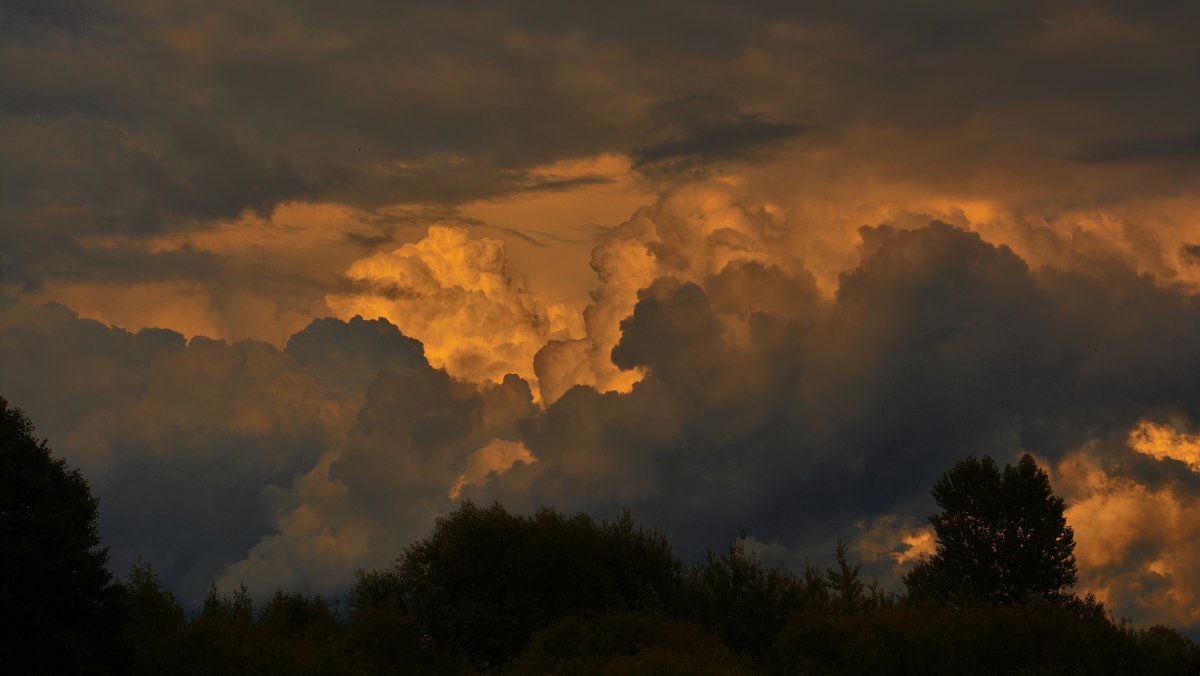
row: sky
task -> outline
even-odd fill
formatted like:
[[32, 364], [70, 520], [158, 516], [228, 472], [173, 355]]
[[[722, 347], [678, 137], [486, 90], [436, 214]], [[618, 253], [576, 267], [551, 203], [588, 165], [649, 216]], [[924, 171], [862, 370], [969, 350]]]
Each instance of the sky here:
[[143, 556], [186, 602], [213, 584], [340, 594], [359, 568], [384, 567], [464, 498], [529, 513], [541, 504], [611, 519], [626, 507], [693, 560], [744, 531], [764, 562], [829, 564], [839, 540], [891, 589], [932, 543], [930, 490], [937, 477], [969, 454], [1010, 462], [1030, 452], [1049, 473], [1076, 535], [1080, 593], [1095, 593], [1119, 617], [1200, 631], [1200, 55], [1200, 6], [1193, 2], [923, 1], [693, 2], [212, 2], [8, 0], [0, 12], [0, 395], [26, 411], [57, 453], [82, 470], [101, 503], [101, 533], [119, 572]]

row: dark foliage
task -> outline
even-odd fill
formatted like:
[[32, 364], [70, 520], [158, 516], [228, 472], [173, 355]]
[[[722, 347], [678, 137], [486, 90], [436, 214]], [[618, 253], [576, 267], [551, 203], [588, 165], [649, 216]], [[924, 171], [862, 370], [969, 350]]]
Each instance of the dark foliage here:
[[717, 555], [710, 552], [706, 562], [688, 567], [684, 573], [679, 593], [671, 606], [675, 615], [693, 620], [719, 635], [726, 644], [735, 650], [754, 657], [763, 656], [773, 644], [780, 629], [789, 616], [813, 605], [822, 606], [827, 603], [827, 590], [822, 576], [809, 574], [802, 579], [781, 568], [764, 568], [745, 548], [745, 535], [733, 542], [724, 553]]
[[[190, 619], [148, 564], [138, 562], [123, 582], [113, 585], [95, 531], [97, 505], [80, 475], [53, 458], [22, 414], [0, 399], [0, 553], [5, 673], [256, 674], [796, 674], [1200, 674], [1200, 647], [1169, 627], [1138, 630], [1114, 621], [1098, 601], [1061, 592], [1075, 578], [1070, 535], [1045, 475], [1028, 456], [1001, 474], [989, 459], [962, 462], [939, 481], [934, 493], [945, 512], [934, 519], [942, 547], [908, 579], [912, 598], [881, 593], [839, 545], [834, 569], [796, 572], [762, 566], [739, 537], [726, 551], [689, 567], [678, 562], [662, 534], [637, 527], [628, 513], [612, 524], [544, 509], [531, 517], [509, 514], [500, 504], [481, 509], [469, 502], [439, 521], [429, 537], [410, 546], [390, 569], [360, 572], [346, 606], [279, 590], [267, 602], [255, 605], [245, 587], [224, 595], [214, 587]], [[969, 584], [949, 584], [949, 572], [964, 573]]]
[[54, 458], [45, 441], [35, 438], [33, 425], [22, 413], [0, 397], [0, 613], [5, 630], [0, 635], [0, 665], [11, 673], [98, 673], [118, 665], [121, 657], [116, 632], [119, 621], [118, 592], [107, 567], [108, 555], [97, 534], [98, 504], [78, 470], [69, 470], [63, 460]]
[[921, 561], [904, 579], [911, 598], [972, 601], [1006, 604], [1020, 602], [1034, 596], [1052, 597], [1077, 581], [1073, 531], [1065, 522], [1063, 500], [1053, 494], [1048, 477], [1031, 456], [1025, 454], [1016, 465], [1009, 465], [1001, 472], [990, 457], [968, 458], [943, 475], [936, 483], [932, 493], [942, 512], [929, 518], [938, 537], [935, 555]]
[[[1033, 596], [1013, 605], [964, 600], [954, 605], [894, 597], [865, 581], [840, 545], [835, 568], [822, 571], [809, 567], [799, 575], [759, 564], [740, 537], [724, 552], [687, 568], [672, 559], [659, 536], [636, 529], [628, 516], [615, 524], [600, 524], [543, 510], [539, 518], [513, 516], [497, 506], [481, 509], [469, 504], [444, 519], [431, 537], [415, 545], [390, 569], [360, 573], [345, 614], [321, 600], [280, 592], [256, 609], [244, 589], [225, 596], [212, 590], [198, 615], [185, 624], [178, 606], [147, 567], [137, 568], [126, 582], [127, 636], [137, 636], [135, 673], [460, 674], [464, 673], [635, 674], [805, 673], [810, 674], [1200, 674], [1200, 647], [1175, 631], [1160, 626], [1141, 631], [1113, 621], [1097, 600], [1066, 595]], [[535, 574], [560, 576], [545, 587], [567, 595], [566, 601], [529, 588], [535, 578], [517, 569], [535, 545], [542, 556], [563, 556], [561, 571], [536, 568]], [[480, 524], [519, 524], [509, 535], [544, 528], [531, 542], [486, 552]], [[562, 550], [593, 538], [628, 545], [594, 566], [575, 563]], [[485, 664], [463, 648], [495, 645], [470, 632], [499, 631], [502, 617], [519, 629], [500, 633], [512, 654]], [[657, 588], [613, 582], [633, 579], [637, 571], [665, 571]], [[438, 613], [422, 604], [449, 603], [458, 613]], [[579, 586], [599, 585], [604, 595], [590, 588], [568, 595], [571, 580]], [[425, 617], [441, 623], [460, 618], [460, 627], [432, 625]]]
[[125, 619], [122, 629], [122, 637], [126, 644], [132, 648], [133, 658], [130, 669], [133, 674], [148, 674], [167, 673], [179, 648], [180, 637], [186, 627], [185, 613], [172, 594], [164, 589], [153, 569], [149, 564], [139, 561], [121, 584], [123, 601], [125, 605]]
[[977, 603], [953, 607], [948, 605], [896, 603], [852, 616], [840, 614], [816, 617], [796, 617], [783, 631], [766, 668], [777, 674], [970, 674], [989, 675], [1016, 674], [1190, 674], [1200, 667], [1200, 649], [1175, 631], [1158, 629], [1139, 631], [1112, 622], [1096, 599], [1072, 599], [1064, 603], [1035, 597], [1022, 604], [1000, 605]]
[[528, 647], [519, 657], [505, 665], [504, 674], [552, 674], [573, 675], [604, 674], [676, 674], [683, 675], [754, 674], [751, 663], [733, 652], [716, 637], [695, 623], [677, 620], [661, 614], [629, 611], [614, 611], [597, 617], [567, 616], [534, 635]]
[[585, 515], [567, 516], [545, 507], [529, 518], [511, 514], [498, 504], [483, 509], [465, 501], [459, 510], [438, 521], [431, 536], [409, 547], [389, 574], [377, 578], [360, 577], [360, 586], [370, 590], [356, 591], [356, 598], [383, 592], [390, 595], [418, 621], [442, 650], [461, 655], [477, 665], [497, 665], [515, 656], [524, 647], [532, 633], [564, 615], [598, 613], [614, 608], [649, 609], [659, 608], [677, 580], [679, 565], [662, 534], [637, 528], [628, 513], [616, 522], [597, 523]]

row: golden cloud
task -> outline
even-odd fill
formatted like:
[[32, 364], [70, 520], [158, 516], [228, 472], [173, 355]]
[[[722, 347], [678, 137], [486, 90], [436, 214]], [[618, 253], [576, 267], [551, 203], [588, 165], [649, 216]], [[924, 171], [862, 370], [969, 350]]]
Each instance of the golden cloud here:
[[[1139, 622], [1190, 626], [1200, 622], [1200, 498], [1174, 485], [1148, 486], [1129, 476], [1115, 475], [1082, 452], [1067, 457], [1056, 466], [1055, 485], [1068, 502], [1066, 516], [1075, 533], [1080, 592], [1092, 592], [1109, 606]], [[1133, 437], [1142, 448], [1149, 448], [1147, 438], [1161, 444], [1163, 437], [1143, 436], [1147, 422], [1136, 427]]]
[[507, 274], [507, 252], [504, 242], [489, 238], [471, 238], [463, 228], [432, 226], [424, 239], [355, 261], [344, 274], [352, 287], [349, 292], [329, 294], [325, 301], [337, 317], [384, 317], [399, 327], [403, 333], [421, 341], [431, 364], [462, 380], [477, 382], [500, 382], [506, 374], [515, 374], [534, 383], [533, 355], [550, 339], [572, 339], [569, 314], [547, 309]]

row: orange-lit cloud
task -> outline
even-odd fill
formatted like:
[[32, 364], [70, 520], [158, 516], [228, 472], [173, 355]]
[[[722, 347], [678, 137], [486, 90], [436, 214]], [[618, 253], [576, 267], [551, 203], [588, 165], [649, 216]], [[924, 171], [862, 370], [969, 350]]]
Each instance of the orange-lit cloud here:
[[464, 229], [433, 226], [424, 239], [386, 253], [376, 254], [353, 263], [344, 274], [352, 287], [348, 292], [329, 294], [325, 300], [337, 316], [384, 317], [424, 344], [426, 353], [434, 367], [442, 367], [457, 378], [478, 382], [500, 382], [506, 374], [516, 374], [532, 382], [534, 354], [550, 339], [569, 339], [577, 329], [570, 312], [549, 311], [508, 276], [506, 248], [502, 242], [488, 238], [471, 238]]
[[230, 340], [258, 339], [279, 346], [313, 319], [330, 314], [323, 298], [345, 267], [362, 254], [361, 240], [372, 240], [388, 233], [374, 216], [337, 204], [291, 202], [280, 205], [269, 217], [247, 212], [238, 218], [220, 221], [203, 230], [168, 233], [145, 238], [118, 236], [85, 238], [80, 244], [97, 265], [112, 257], [111, 267], [142, 267], [101, 272], [109, 279], [50, 279], [35, 291], [21, 295], [28, 303], [61, 302], [84, 316], [135, 331], [147, 327], [171, 328], [189, 337], [197, 335]]
[[923, 556], [928, 556], [934, 553], [936, 545], [935, 535], [931, 527], [919, 524], [911, 519], [892, 514], [874, 519], [869, 525], [863, 522], [856, 524], [860, 536], [853, 542], [852, 550], [865, 561], [891, 560], [894, 574], [908, 569]]
[[1133, 450], [1157, 459], [1164, 459], [1168, 458], [1182, 462], [1196, 472], [1200, 472], [1200, 435], [1181, 433], [1170, 425], [1158, 424], [1148, 421], [1141, 421], [1130, 433], [1129, 442]]
[[1080, 581], [1077, 586], [1081, 592], [1094, 592], [1116, 615], [1130, 617], [1140, 623], [1160, 623], [1175, 626], [1193, 626], [1200, 622], [1200, 536], [1200, 496], [1173, 485], [1154, 486], [1108, 471], [1082, 453], [1067, 457], [1057, 465], [1054, 479], [1057, 490], [1066, 497], [1069, 507], [1066, 514], [1069, 524], [1074, 528]]
[[669, 277], [680, 282], [701, 282], [724, 271], [731, 264], [758, 263], [778, 266], [788, 271], [803, 270], [803, 259], [785, 245], [785, 233], [767, 205], [750, 205], [741, 201], [736, 188], [720, 181], [695, 184], [667, 193], [656, 204], [638, 210], [631, 218], [605, 235], [592, 252], [592, 264], [599, 281], [592, 293], [593, 302], [583, 311], [587, 337], [549, 343], [538, 355], [536, 363], [544, 401], [553, 402], [574, 384], [590, 385], [601, 391], [627, 391], [641, 376], [637, 370], [621, 370], [612, 363], [610, 354], [621, 338], [620, 322], [631, 315], [639, 292], [661, 277]]
[[518, 462], [532, 463], [537, 460], [522, 442], [495, 439], [469, 456], [466, 467], [455, 481], [449, 492], [449, 498], [457, 499], [465, 486], [483, 484], [491, 474], [504, 472]]

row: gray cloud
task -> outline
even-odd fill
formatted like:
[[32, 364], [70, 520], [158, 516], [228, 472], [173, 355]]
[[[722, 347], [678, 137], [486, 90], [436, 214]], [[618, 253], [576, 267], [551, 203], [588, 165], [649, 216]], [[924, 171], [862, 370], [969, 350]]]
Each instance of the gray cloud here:
[[[442, 425], [426, 414], [441, 408], [447, 395], [479, 400], [472, 386], [457, 384], [425, 362], [421, 346], [384, 321], [319, 320], [291, 338], [286, 353], [257, 342], [226, 343], [198, 337], [186, 343], [178, 333], [153, 329], [132, 333], [78, 317], [63, 307], [8, 303], [0, 307], [0, 357], [7, 366], [0, 376], [0, 390], [26, 410], [57, 453], [84, 470], [102, 505], [101, 534], [119, 571], [144, 555], [189, 602], [274, 528], [275, 510], [286, 509], [292, 480], [311, 471], [320, 456], [342, 443], [354, 425], [380, 434], [400, 410], [370, 405], [379, 395], [368, 395], [368, 389], [402, 393], [426, 407], [398, 417], [407, 423], [413, 453], [432, 453], [445, 444], [441, 437], [457, 434], [458, 418], [445, 418]], [[348, 476], [377, 481], [389, 478], [355, 473], [349, 459], [336, 467]], [[377, 435], [380, 445], [394, 441]]]
[[1138, 162], [1172, 160], [1177, 160], [1200, 157], [1200, 133], [1195, 134], [1170, 136], [1156, 136], [1100, 141], [1086, 145], [1076, 152], [1073, 157], [1081, 162]]
[[727, 97], [698, 95], [664, 102], [655, 106], [650, 113], [651, 129], [631, 154], [635, 168], [645, 173], [680, 178], [704, 169], [706, 165], [726, 160], [743, 159], [771, 145], [805, 132], [803, 125], [769, 120], [757, 115], [740, 112], [735, 102]]
[[648, 376], [625, 396], [576, 387], [551, 406], [524, 437], [540, 462], [511, 470], [477, 493], [529, 508], [540, 503], [605, 512], [622, 505], [665, 527], [692, 555], [714, 545], [713, 534], [747, 526], [758, 539], [803, 549], [855, 534], [853, 524], [899, 513], [918, 522], [932, 508], [927, 493], [935, 477], [963, 456], [986, 453], [1008, 461], [1024, 450], [1053, 462], [1093, 442], [1107, 450], [1099, 456], [1145, 484], [1200, 487], [1188, 471], [1132, 453], [1123, 438], [1140, 418], [1199, 420], [1200, 310], [1194, 299], [1117, 269], [1104, 278], [1064, 272], [1031, 272], [1016, 254], [949, 226], [936, 224], [918, 231], [865, 228], [862, 266], [843, 275], [835, 305], [823, 311], [800, 291], [792, 317], [777, 310], [752, 314], [748, 340], [729, 338], [711, 297], [729, 293], [710, 280], [702, 286], [660, 281], [643, 294], [612, 357], [619, 366], [647, 368]]
[[[192, 124], [180, 124], [170, 130], [171, 148], [177, 156], [168, 164], [145, 153], [133, 151], [128, 158], [143, 213], [157, 211], [156, 207], [185, 216], [205, 219], [232, 218], [249, 209], [264, 217], [269, 215], [275, 204], [284, 200], [308, 196], [315, 192], [315, 187], [307, 183], [287, 161], [273, 158], [257, 158], [252, 156], [232, 138], [214, 129]], [[145, 220], [154, 218], [147, 213]]]
[[[53, 230], [55, 242], [114, 233], [148, 236], [166, 230], [203, 228], [247, 210], [265, 214], [282, 200], [331, 200], [369, 209], [396, 202], [457, 204], [477, 199], [571, 187], [589, 177], [549, 180], [530, 171], [539, 165], [606, 152], [630, 153], [638, 167], [659, 179], [732, 160], [768, 161], [775, 147], [811, 126], [814, 150], [844, 149], [848, 168], [818, 168], [821, 177], [872, 172], [943, 187], [970, 185], [976, 171], [987, 172], [987, 185], [1009, 185], [996, 178], [1093, 172], [1057, 197], [1075, 204], [1172, 191], [1181, 185], [1113, 158], [1186, 156], [1191, 137], [1094, 143], [1136, 129], [1182, 129], [1194, 124], [1198, 88], [1187, 86], [1200, 58], [1191, 48], [1196, 12], [1168, 2], [1075, 7], [1053, 3], [1007, 3], [967, 9], [944, 1], [903, 9], [886, 2], [826, 3], [630, 2], [571, 12], [537, 0], [498, 7], [474, 2], [402, 5], [270, 3], [250, 11], [236, 2], [188, 4], [156, 9], [133, 0], [103, 9], [77, 2], [8, 3], [4, 61], [23, 65], [3, 73], [2, 180], [9, 198], [0, 210], [0, 236], [6, 245]], [[58, 247], [27, 243], [8, 276], [45, 277]], [[846, 146], [866, 129], [884, 140]]]
[[1179, 254], [1181, 260], [1186, 263], [1193, 265], [1200, 265], [1200, 244], [1193, 244], [1181, 247]]
[[0, 115], [47, 117], [76, 114], [95, 115], [103, 112], [104, 108], [97, 100], [85, 95], [32, 91], [6, 91], [0, 97]]
[[87, 27], [96, 13], [94, 8], [82, 0], [13, 0], [0, 9], [0, 35], [17, 36], [38, 36], [47, 32], [56, 32], [79, 33]]

